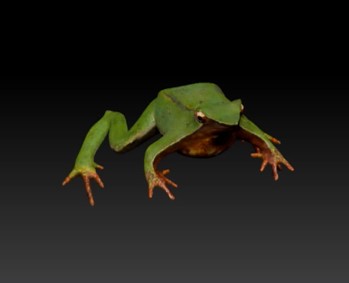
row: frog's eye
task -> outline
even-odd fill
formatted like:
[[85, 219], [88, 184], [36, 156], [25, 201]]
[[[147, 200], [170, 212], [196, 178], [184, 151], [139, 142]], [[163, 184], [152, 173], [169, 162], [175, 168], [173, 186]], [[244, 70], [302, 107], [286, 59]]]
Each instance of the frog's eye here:
[[241, 104], [241, 105], [240, 109], [241, 107], [240, 111], [243, 112], [244, 108], [243, 104]]
[[206, 121], [206, 117], [204, 113], [200, 111], [199, 111], [195, 113], [196, 118], [200, 123], [204, 123]]

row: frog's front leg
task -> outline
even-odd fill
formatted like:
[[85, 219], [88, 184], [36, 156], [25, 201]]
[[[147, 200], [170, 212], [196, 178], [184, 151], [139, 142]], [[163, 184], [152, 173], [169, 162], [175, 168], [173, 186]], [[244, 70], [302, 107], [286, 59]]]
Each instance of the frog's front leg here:
[[273, 144], [273, 143], [280, 144], [280, 141], [273, 137], [265, 133], [245, 116], [246, 115], [241, 115], [240, 121], [239, 123], [240, 129], [238, 133], [238, 137], [243, 140], [250, 142], [255, 148], [256, 152], [250, 155], [254, 158], [260, 158], [263, 160], [259, 171], [263, 171], [268, 163], [272, 166], [273, 175], [275, 180], [279, 179], [278, 178], [278, 173], [277, 171], [281, 169], [281, 164], [284, 164], [290, 171], [294, 171], [294, 169]]
[[177, 184], [176, 184], [165, 176], [171, 171], [169, 169], [158, 171], [157, 166], [159, 162], [162, 158], [168, 154], [177, 150], [177, 145], [181, 138], [174, 136], [170, 134], [166, 134], [158, 140], [147, 148], [145, 155], [144, 164], [145, 175], [148, 185], [148, 192], [149, 198], [153, 198], [153, 191], [155, 187], [159, 187], [165, 191], [170, 199], [174, 200], [175, 198], [167, 186], [167, 184], [177, 188]]
[[145, 110], [129, 131], [128, 129], [126, 119], [122, 113], [110, 111], [106, 111], [103, 117], [91, 127], [83, 143], [75, 162], [75, 165], [73, 169], [63, 182], [63, 186], [70, 182], [70, 180], [76, 176], [81, 175], [85, 185], [85, 189], [90, 203], [93, 207], [94, 201], [90, 184], [90, 179], [94, 179], [103, 189], [104, 186], [100, 178], [96, 172], [96, 168], [103, 169], [103, 167], [94, 163], [94, 157], [97, 150], [98, 149], [108, 133], [109, 133], [109, 141], [111, 148], [117, 152], [124, 152], [132, 148], [150, 136], [156, 133], [156, 128], [154, 116], [154, 103], [151, 103]]

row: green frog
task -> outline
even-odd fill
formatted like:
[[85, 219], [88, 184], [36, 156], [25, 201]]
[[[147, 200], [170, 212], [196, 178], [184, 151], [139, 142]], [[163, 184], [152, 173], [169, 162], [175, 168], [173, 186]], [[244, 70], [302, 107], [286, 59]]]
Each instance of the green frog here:
[[168, 186], [178, 187], [175, 183], [167, 177], [169, 170], [159, 170], [158, 165], [160, 160], [170, 153], [176, 152], [191, 157], [213, 157], [225, 151], [237, 140], [248, 141], [256, 150], [250, 156], [262, 159], [260, 171], [264, 170], [269, 163], [272, 169], [274, 180], [278, 180], [278, 171], [283, 165], [293, 172], [294, 169], [273, 144], [280, 144], [279, 140], [264, 132], [243, 114], [244, 107], [240, 99], [231, 101], [224, 94], [220, 87], [213, 83], [197, 83], [188, 85], [165, 89], [160, 91], [157, 96], [146, 108], [134, 125], [129, 129], [124, 115], [120, 112], [106, 111], [103, 117], [92, 126], [87, 135], [77, 156], [74, 167], [63, 182], [64, 186], [73, 178], [78, 175], [82, 177], [90, 205], [94, 206], [95, 202], [91, 190], [90, 180], [94, 179], [103, 189], [104, 185], [95, 169], [104, 169], [101, 165], [95, 163], [94, 158], [96, 151], [108, 134], [110, 147], [119, 154], [130, 150], [154, 135], [160, 134], [159, 138], [145, 150], [144, 165], [145, 176], [148, 186], [148, 197], [153, 198], [154, 187], [158, 187], [165, 191], [170, 199], [175, 200], [175, 198]]

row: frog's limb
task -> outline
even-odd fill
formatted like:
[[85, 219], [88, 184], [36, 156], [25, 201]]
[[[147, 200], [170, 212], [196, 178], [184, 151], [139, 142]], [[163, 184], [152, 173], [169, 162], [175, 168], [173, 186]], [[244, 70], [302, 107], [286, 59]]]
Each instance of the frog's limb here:
[[[169, 170], [158, 171], [157, 166], [160, 160], [166, 155], [177, 150], [176, 146], [183, 136], [177, 137], [170, 134], [166, 134], [148, 147], [145, 154], [144, 165], [145, 174], [148, 185], [148, 192], [149, 198], [153, 198], [153, 191], [155, 187], [159, 187], [165, 191], [170, 199], [174, 200], [175, 198], [169, 189], [167, 185], [170, 185], [177, 188], [177, 184], [176, 184], [165, 176], [169, 173]], [[186, 133], [183, 134], [186, 136]]]
[[275, 180], [279, 179], [278, 178], [278, 173], [277, 171], [281, 169], [281, 164], [284, 164], [289, 170], [294, 171], [294, 169], [273, 144], [274, 143], [280, 143], [280, 141], [273, 137], [265, 133], [257, 126], [252, 122], [244, 115], [241, 115], [240, 122], [239, 121], [240, 130], [238, 133], [238, 137], [243, 140], [250, 142], [255, 148], [256, 152], [250, 155], [254, 158], [260, 158], [263, 160], [259, 171], [263, 171], [268, 163], [272, 166], [273, 175]]
[[105, 186], [96, 172], [96, 168], [101, 169], [104, 168], [94, 162], [94, 157], [98, 149], [108, 133], [109, 133], [109, 141], [111, 148], [117, 152], [124, 152], [132, 148], [150, 136], [156, 133], [156, 128], [154, 116], [154, 103], [151, 103], [145, 110], [140, 117], [135, 123], [129, 131], [128, 129], [126, 119], [122, 113], [110, 111], [106, 111], [103, 117], [91, 127], [83, 143], [79, 153], [76, 159], [74, 168], [63, 182], [63, 186], [69, 183], [71, 179], [78, 175], [82, 176], [85, 185], [85, 189], [89, 199], [90, 204], [94, 206], [94, 201], [91, 190], [90, 183], [90, 179], [94, 179], [102, 188]]

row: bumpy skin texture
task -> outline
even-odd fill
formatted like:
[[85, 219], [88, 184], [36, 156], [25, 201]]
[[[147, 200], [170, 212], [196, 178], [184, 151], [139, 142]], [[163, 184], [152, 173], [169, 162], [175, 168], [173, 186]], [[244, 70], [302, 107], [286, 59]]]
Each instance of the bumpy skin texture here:
[[159, 187], [167, 193], [170, 199], [175, 199], [168, 186], [178, 187], [175, 183], [165, 176], [169, 173], [168, 169], [160, 171], [156, 168], [160, 160], [169, 153], [176, 152], [192, 157], [213, 157], [227, 150], [237, 139], [250, 142], [256, 151], [250, 156], [263, 159], [260, 171], [263, 171], [267, 164], [271, 165], [275, 181], [278, 179], [278, 172], [282, 164], [292, 171], [295, 170], [276, 148], [273, 143], [277, 144], [281, 143], [277, 139], [265, 133], [246, 117], [243, 113], [243, 107], [240, 99], [229, 101], [218, 86], [212, 83], [199, 83], [166, 89], [159, 92], [158, 96], [151, 102], [133, 126], [128, 130], [126, 119], [123, 114], [119, 112], [107, 111], [101, 119], [89, 130], [78, 155], [73, 169], [63, 182], [64, 186], [73, 178], [78, 175], [82, 176], [89, 201], [92, 206], [95, 204], [90, 185], [90, 179], [94, 179], [102, 189], [103, 183], [95, 170], [104, 168], [94, 162], [95, 153], [108, 134], [111, 148], [117, 152], [126, 152], [155, 134], [160, 133], [161, 137], [147, 148], [144, 159], [144, 166], [145, 174], [148, 185], [148, 192], [149, 198], [153, 198], [153, 191], [155, 187]]

